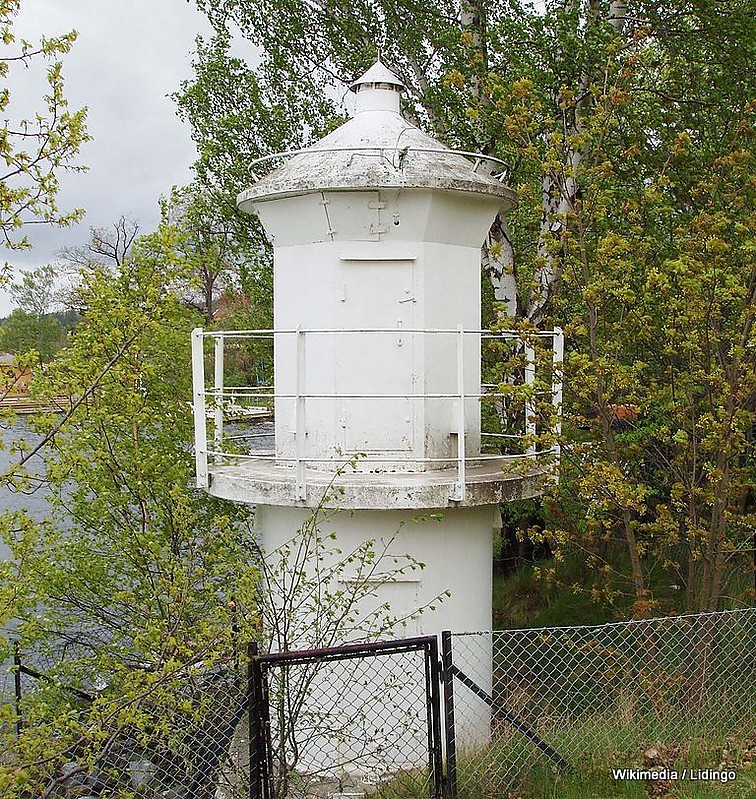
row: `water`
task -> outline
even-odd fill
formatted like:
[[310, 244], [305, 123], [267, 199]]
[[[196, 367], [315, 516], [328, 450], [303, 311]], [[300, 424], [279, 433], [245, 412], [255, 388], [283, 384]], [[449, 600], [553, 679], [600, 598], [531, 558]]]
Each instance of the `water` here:
[[251, 452], [270, 453], [275, 450], [275, 425], [273, 421], [258, 421], [253, 423], [245, 422], [236, 422], [224, 424], [224, 441], [232, 442], [243, 451]]
[[[7, 481], [3, 480], [0, 483], [0, 513], [25, 510], [37, 521], [49, 516], [50, 512], [49, 496], [44, 482], [36, 482], [24, 491], [15, 490], [9, 486]], [[24, 417], [20, 417], [10, 425], [6, 423], [0, 426], [0, 439], [4, 447], [0, 450], [0, 474], [4, 474], [19, 460], [19, 453], [9, 450], [13, 443], [23, 440], [28, 446], [32, 446], [39, 441], [39, 435], [30, 430]], [[32, 477], [41, 478], [43, 474], [43, 465], [40, 457], [35, 457], [26, 466]], [[4, 541], [0, 538], [0, 559], [7, 559], [10, 553]]]
[[[45, 482], [35, 483], [26, 491], [13, 490], [6, 480], [0, 480], [0, 514], [10, 511], [27, 511], [36, 521], [49, 517], [50, 511], [49, 495]], [[0, 427], [0, 441], [3, 445], [0, 451], [0, 475], [4, 475], [19, 460], [19, 453], [11, 451], [12, 445], [23, 440], [28, 448], [39, 441], [39, 435], [30, 430], [25, 417], [19, 417], [11, 424], [4, 422]], [[0, 702], [12, 701], [14, 681], [9, 669], [11, 662], [0, 660]], [[41, 478], [43, 472], [43, 465], [40, 457], [35, 457], [27, 465], [27, 471], [33, 477]], [[0, 536], [0, 561], [8, 560], [12, 557], [10, 549], [4, 540]], [[5, 627], [5, 632], [12, 632], [14, 626], [12, 622]]]
[[[42, 480], [23, 492], [14, 490], [4, 481], [0, 481], [0, 513], [26, 510], [36, 521], [50, 516], [50, 506], [48, 488]], [[274, 449], [274, 423], [269, 420], [252, 424], [235, 423], [226, 425], [225, 431], [230, 437], [236, 438], [237, 445], [252, 451], [268, 452]], [[10, 451], [11, 444], [24, 440], [27, 449], [39, 441], [39, 435], [29, 429], [26, 418], [20, 416], [11, 424], [0, 424], [0, 440], [3, 444], [0, 454], [0, 475], [5, 474], [18, 459], [20, 454]], [[35, 457], [27, 465], [27, 470], [33, 477], [43, 478], [43, 464], [41, 458]], [[8, 558], [9, 551], [5, 542], [0, 539], [0, 560]]]

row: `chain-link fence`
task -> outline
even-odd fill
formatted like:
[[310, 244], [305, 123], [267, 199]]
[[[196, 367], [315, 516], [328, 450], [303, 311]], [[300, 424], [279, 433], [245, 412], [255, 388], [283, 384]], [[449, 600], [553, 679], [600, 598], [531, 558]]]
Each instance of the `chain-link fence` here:
[[365, 796], [380, 799], [423, 799], [444, 793], [452, 799], [527, 796], [526, 783], [539, 773], [553, 782], [555, 773], [640, 765], [648, 751], [675, 758], [679, 767], [701, 752], [756, 746], [756, 609], [581, 627], [443, 634], [441, 659], [433, 637], [252, 657], [238, 653], [159, 672], [135, 665], [121, 684], [74, 678], [75, 674], [22, 652], [5, 664], [0, 721], [0, 775], [23, 776], [13, 786], [13, 799], [119, 796], [158, 799], [337, 799]]
[[20, 798], [137, 797], [141, 799], [247, 799], [250, 795], [249, 766], [249, 701], [247, 657], [236, 657], [227, 662], [196, 662], [163, 673], [135, 666], [127, 686], [89, 684], [66, 673], [66, 664], [47, 662], [37, 654], [18, 653], [7, 665], [2, 680], [2, 718], [0, 722], [0, 766], [5, 767], [5, 776], [17, 776], [8, 783], [8, 793]]
[[135, 668], [127, 686], [95, 685], [73, 679], [61, 665], [21, 652], [4, 667], [0, 740], [0, 772], [28, 774], [12, 788], [17, 799], [115, 797], [126, 799], [325, 799], [369, 795], [389, 799], [441, 797], [442, 761], [439, 663], [436, 638], [418, 638], [256, 657], [253, 650], [228, 662], [194, 663], [167, 675]]
[[255, 701], [260, 708], [258, 734], [267, 736], [264, 761], [258, 765], [258, 783], [262, 786], [261, 795], [294, 799], [372, 795], [389, 799], [440, 797], [442, 764], [440, 705], [437, 644], [435, 638], [417, 638], [395, 641], [271, 655], [258, 660], [259, 675]]
[[591, 626], [455, 634], [448, 639], [447, 668], [453, 675], [453, 705], [447, 702], [446, 711], [454, 714], [452, 775], [458, 797], [503, 796], [525, 776], [538, 769], [550, 771], [577, 771], [597, 762], [609, 767], [637, 763], [646, 748], [656, 745], [682, 759], [692, 754], [697, 742], [726, 741], [737, 732], [746, 739], [756, 726], [756, 608], [734, 611]]

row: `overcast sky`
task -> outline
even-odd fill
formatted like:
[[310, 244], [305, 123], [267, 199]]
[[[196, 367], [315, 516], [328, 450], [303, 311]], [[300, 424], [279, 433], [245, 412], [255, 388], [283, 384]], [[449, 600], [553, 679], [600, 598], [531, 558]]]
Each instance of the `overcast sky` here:
[[[27, 252], [5, 252], [0, 255], [16, 267], [25, 270], [55, 260], [55, 254], [61, 247], [85, 243], [90, 227], [109, 226], [123, 213], [141, 222], [145, 231], [155, 227], [159, 216], [157, 200], [175, 184], [186, 184], [191, 178], [190, 166], [197, 156], [187, 127], [177, 118], [175, 104], [168, 95], [179, 87], [181, 80], [190, 77], [195, 35], [210, 35], [209, 25], [188, 0], [25, 0], [13, 32], [31, 41], [76, 29], [80, 35], [71, 52], [64, 57], [65, 93], [72, 109], [88, 106], [88, 128], [93, 140], [85, 145], [78, 160], [89, 167], [89, 172], [61, 174], [60, 209], [86, 208], [86, 217], [76, 228], [64, 229], [45, 226], [29, 226], [34, 248]], [[10, 87], [20, 102], [28, 102], [37, 90], [30, 70], [11, 74]], [[6, 315], [11, 307], [6, 294], [0, 293], [0, 316]]]

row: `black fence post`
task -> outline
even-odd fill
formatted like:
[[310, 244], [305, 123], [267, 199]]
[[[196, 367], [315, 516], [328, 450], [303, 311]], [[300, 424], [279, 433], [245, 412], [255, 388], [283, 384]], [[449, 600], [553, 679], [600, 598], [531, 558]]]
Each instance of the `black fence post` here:
[[23, 724], [21, 712], [22, 691], [21, 672], [21, 659], [18, 640], [14, 645], [14, 655], [13, 659], [14, 665], [14, 679], [15, 699], [16, 721], [16, 727], [17, 735], [20, 737]]
[[441, 733], [440, 671], [438, 640], [434, 637], [429, 640], [425, 653], [426, 677], [426, 696], [429, 760], [430, 792], [431, 799], [441, 799], [443, 792], [443, 757]]
[[263, 749], [263, 739], [261, 733], [259, 693], [259, 682], [256, 678], [256, 658], [258, 654], [258, 644], [253, 641], [248, 644], [247, 681], [249, 780], [250, 787], [249, 794], [250, 799], [263, 799], [263, 793], [261, 761]]
[[452, 632], [447, 630], [441, 632], [442, 648], [442, 672], [441, 676], [444, 687], [444, 724], [446, 744], [446, 796], [450, 799], [457, 799], [457, 770], [455, 729], [453, 671]]

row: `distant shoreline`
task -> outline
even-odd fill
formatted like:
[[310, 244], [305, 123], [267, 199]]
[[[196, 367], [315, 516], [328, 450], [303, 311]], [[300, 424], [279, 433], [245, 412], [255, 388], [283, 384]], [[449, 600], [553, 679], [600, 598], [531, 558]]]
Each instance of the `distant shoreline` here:
[[58, 397], [45, 401], [32, 400], [28, 396], [22, 395], [6, 396], [0, 399], [0, 412], [4, 409], [10, 409], [19, 414], [27, 415], [35, 413], [62, 413], [69, 405], [69, 400], [64, 397]]

